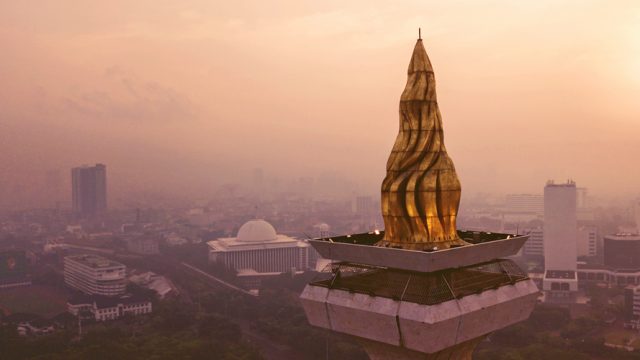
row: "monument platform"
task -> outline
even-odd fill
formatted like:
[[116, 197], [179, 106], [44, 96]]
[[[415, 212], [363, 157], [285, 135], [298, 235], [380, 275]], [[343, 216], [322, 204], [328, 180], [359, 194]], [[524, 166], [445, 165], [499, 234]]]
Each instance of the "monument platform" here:
[[497, 258], [517, 253], [528, 237], [516, 235], [460, 231], [459, 235], [470, 245], [427, 252], [374, 246], [384, 236], [384, 232], [377, 232], [311, 240], [311, 244], [324, 257], [337, 261], [327, 266], [317, 279], [306, 286], [300, 297], [308, 321], [313, 325], [355, 337], [361, 342], [371, 359], [469, 359], [476, 344], [492, 332], [527, 319], [536, 304], [539, 292], [534, 282], [511, 260]]
[[[366, 340], [363, 344], [371, 358], [397, 358], [390, 355], [398, 351], [420, 354], [434, 354], [482, 338], [492, 332], [528, 318], [536, 303], [539, 291], [534, 283], [510, 260], [499, 260], [486, 264], [435, 273], [418, 273], [377, 268], [351, 264], [334, 264], [331, 278], [310, 283], [303, 292], [300, 299], [310, 324]], [[381, 351], [390, 356], [374, 355]]]
[[379, 241], [383, 239], [384, 231], [375, 232], [309, 240], [311, 244], [321, 256], [328, 259], [393, 268], [421, 272], [430, 272], [472, 265], [510, 256], [515, 255], [528, 239], [528, 235], [520, 235], [467, 231], [458, 231], [459, 237], [470, 244], [453, 248], [428, 251], [408, 250], [386, 247], [374, 246]]

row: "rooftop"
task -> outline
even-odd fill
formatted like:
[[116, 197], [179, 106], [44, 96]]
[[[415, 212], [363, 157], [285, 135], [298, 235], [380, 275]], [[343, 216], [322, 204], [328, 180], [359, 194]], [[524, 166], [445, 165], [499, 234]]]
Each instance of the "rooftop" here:
[[263, 242], [267, 241], [276, 240], [277, 236], [276, 232], [273, 226], [269, 223], [263, 220], [259, 219], [255, 219], [247, 222], [241, 226], [237, 234], [237, 241], [244, 242]]
[[458, 238], [465, 240], [466, 245], [459, 245], [455, 244], [446, 248], [433, 247], [413, 250], [408, 250], [391, 244], [380, 246], [380, 240], [384, 238], [384, 231], [375, 231], [374, 232], [308, 240], [309, 242], [322, 257], [329, 259], [411, 271], [428, 272], [474, 265], [487, 262], [496, 259], [515, 255], [527, 239], [529, 235], [519, 235], [472, 231], [457, 231]]
[[110, 260], [100, 256], [91, 254], [85, 254], [81, 255], [73, 255], [65, 257], [65, 259], [69, 259], [90, 267], [93, 268], [106, 268], [124, 266], [124, 265], [115, 261]]
[[[324, 238], [321, 240], [327, 240], [333, 242], [354, 244], [361, 245], [368, 245], [372, 246], [382, 239], [384, 236], [384, 231], [376, 231], [372, 232], [339, 236], [328, 238]], [[457, 232], [459, 237], [469, 243], [476, 244], [485, 243], [498, 240], [504, 240], [513, 234], [507, 234], [473, 231], [466, 231], [458, 230]], [[429, 252], [431, 251], [425, 250], [425, 251]]]
[[576, 182], [570, 179], [565, 183], [555, 183], [555, 181], [553, 180], [548, 180], [546, 184], [547, 187], [576, 187]]
[[67, 302], [72, 305], [91, 304], [95, 303], [98, 309], [110, 308], [118, 306], [119, 304], [126, 305], [145, 303], [150, 301], [150, 300], [138, 295], [125, 294], [125, 295], [111, 297], [107, 296], [89, 295], [79, 293], [74, 295], [74, 296]]
[[606, 235], [605, 237], [606, 239], [617, 240], [638, 241], [640, 240], [640, 234], [624, 233], [616, 233], [618, 234]]
[[548, 279], [566, 279], [570, 280], [572, 279], [576, 279], [576, 272], [574, 271], [552, 270], [547, 270], [545, 274], [545, 278]]
[[427, 305], [433, 305], [475, 294], [528, 279], [527, 274], [510, 260], [496, 260], [490, 262], [456, 269], [452, 269], [428, 273], [399, 270], [351, 263], [333, 263], [324, 274], [327, 279], [312, 282], [310, 286], [318, 286], [381, 297]]
[[261, 241], [243, 241], [236, 238], [222, 238], [210, 241], [207, 243], [210, 249], [214, 251], [249, 250], [247, 249], [266, 248], [297, 247], [309, 246], [302, 241], [283, 235], [278, 235], [273, 239], [268, 239]]

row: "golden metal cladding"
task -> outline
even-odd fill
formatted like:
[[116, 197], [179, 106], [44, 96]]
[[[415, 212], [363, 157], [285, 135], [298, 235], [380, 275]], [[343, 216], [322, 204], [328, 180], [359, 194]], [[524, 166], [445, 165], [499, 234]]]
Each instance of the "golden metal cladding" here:
[[400, 125], [399, 132], [387, 163], [387, 174], [382, 184], [381, 193], [382, 213], [385, 225], [385, 236], [378, 245], [416, 250], [431, 250], [448, 248], [468, 244], [458, 237], [456, 230], [456, 221], [461, 193], [461, 186], [454, 165], [445, 148], [441, 116], [437, 103], [434, 73], [421, 39], [416, 43], [408, 70], [408, 80], [400, 101]]

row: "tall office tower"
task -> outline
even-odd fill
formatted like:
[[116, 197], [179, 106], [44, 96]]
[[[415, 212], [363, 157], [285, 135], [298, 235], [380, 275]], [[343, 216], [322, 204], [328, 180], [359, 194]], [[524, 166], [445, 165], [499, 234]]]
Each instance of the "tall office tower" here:
[[543, 282], [543, 288], [551, 298], [569, 298], [572, 291], [577, 291], [577, 237], [576, 184], [572, 181], [562, 184], [556, 184], [550, 180], [545, 187], [544, 194], [544, 240], [545, 274]]
[[82, 217], [91, 217], [102, 214], [106, 211], [107, 207], [106, 178], [106, 166], [102, 164], [97, 164], [92, 167], [88, 166], [84, 166], [73, 168], [71, 173], [72, 177], [72, 205], [74, 213]]

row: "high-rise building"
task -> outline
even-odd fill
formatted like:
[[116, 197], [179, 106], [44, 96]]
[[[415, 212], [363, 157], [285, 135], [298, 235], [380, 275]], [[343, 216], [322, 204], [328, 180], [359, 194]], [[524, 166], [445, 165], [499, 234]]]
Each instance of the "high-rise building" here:
[[569, 292], [577, 291], [577, 239], [576, 184], [572, 181], [562, 184], [556, 184], [550, 180], [545, 187], [544, 194], [544, 240], [545, 274], [543, 282], [543, 289], [552, 297], [569, 297]]
[[81, 217], [93, 217], [104, 213], [107, 208], [106, 169], [105, 164], [97, 164], [92, 167], [88, 166], [84, 166], [73, 168], [71, 172], [72, 178], [72, 207], [75, 214]]
[[64, 278], [67, 285], [89, 295], [97, 295], [112, 296], [124, 294], [126, 289], [126, 268], [123, 264], [95, 255], [73, 255], [64, 257]]

